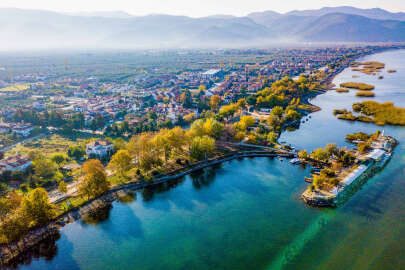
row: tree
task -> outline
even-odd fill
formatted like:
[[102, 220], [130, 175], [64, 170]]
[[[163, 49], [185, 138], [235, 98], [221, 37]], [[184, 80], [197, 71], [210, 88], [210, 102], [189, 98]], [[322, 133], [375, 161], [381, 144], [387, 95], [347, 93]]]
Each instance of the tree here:
[[99, 196], [109, 190], [110, 184], [108, 181], [104, 168], [101, 163], [97, 163], [96, 160], [89, 160], [82, 165], [82, 170], [85, 174], [83, 178], [79, 183], [78, 192], [83, 196], [87, 196], [88, 199], [93, 198]]
[[55, 162], [54, 162], [49, 159], [44, 158], [40, 158], [33, 161], [33, 165], [34, 171], [36, 176], [46, 179], [48, 179], [52, 178], [55, 174], [57, 170], [57, 166]]
[[280, 106], [276, 106], [272, 109], [271, 114], [271, 115], [275, 116], [279, 118], [281, 118], [284, 112], [282, 107]]
[[239, 122], [235, 124], [235, 128], [241, 131], [246, 131], [248, 127], [251, 127], [256, 124], [256, 120], [251, 116], [242, 116]]
[[298, 152], [298, 157], [305, 160], [309, 157], [308, 156], [307, 150], [302, 150]]
[[339, 150], [336, 145], [337, 144], [331, 143], [330, 143], [326, 145], [325, 150], [327, 152], [328, 156], [337, 155], [339, 151]]
[[184, 120], [188, 123], [191, 123], [193, 121], [197, 118], [196, 114], [193, 112], [191, 113], [190, 113], [184, 116]]
[[289, 111], [288, 109], [285, 115], [285, 119], [288, 121], [298, 120], [301, 116], [297, 111], [289, 109]]
[[79, 146], [69, 146], [68, 151], [68, 156], [75, 159], [75, 160], [79, 160], [80, 159], [84, 156], [85, 152], [84, 148]]
[[221, 123], [216, 120], [212, 118], [208, 118], [210, 119], [206, 119], [203, 125], [203, 132], [204, 134], [215, 138], [219, 138], [223, 132], [224, 128], [224, 127]]
[[236, 104], [230, 104], [221, 107], [219, 113], [220, 117], [227, 118], [228, 118], [234, 115], [238, 108], [238, 105]]
[[201, 84], [198, 89], [199, 92], [202, 92], [200, 91], [205, 92], [206, 90], [206, 86]]
[[267, 136], [267, 140], [268, 142], [273, 144], [274, 143], [277, 141], [277, 135], [272, 131], [268, 133]]
[[68, 189], [67, 188], [67, 183], [65, 181], [61, 181], [58, 186], [58, 191], [63, 193], [67, 193]]
[[206, 135], [202, 137], [195, 137], [192, 142], [190, 151], [192, 157], [198, 160], [200, 160], [204, 159], [214, 151], [215, 147], [215, 141], [214, 139]]
[[128, 151], [137, 158], [139, 166], [144, 170], [148, 170], [162, 163], [160, 154], [159, 154], [153, 141], [153, 137], [151, 133], [143, 133], [138, 136], [133, 136], [128, 144]]
[[132, 158], [130, 154], [127, 150], [119, 150], [118, 152], [113, 155], [110, 162], [108, 166], [117, 171], [122, 177], [126, 171], [127, 172], [130, 168]]
[[54, 217], [56, 213], [53, 205], [49, 203], [48, 194], [46, 190], [42, 188], [37, 188], [31, 191], [29, 195], [24, 197], [21, 203], [21, 209], [23, 216], [27, 218], [29, 222], [35, 225], [43, 225], [50, 221]]
[[220, 103], [221, 99], [219, 95], [213, 95], [210, 99], [210, 106], [211, 110], [216, 111], [217, 111]]
[[0, 160], [4, 158], [4, 152], [0, 151]]
[[84, 163], [83, 164], [81, 169], [83, 174], [89, 174], [93, 173], [97, 171], [104, 171], [104, 167], [100, 160], [96, 159], [91, 159], [89, 160], [88, 160]]
[[188, 108], [190, 108], [192, 105], [192, 99], [191, 94], [189, 90], [185, 90], [180, 96], [180, 102], [182, 103], [183, 107]]
[[315, 150], [311, 153], [311, 158], [312, 158], [319, 161], [326, 161], [328, 159], [328, 155], [326, 151], [325, 151], [321, 148], [319, 148]]
[[59, 154], [55, 154], [51, 156], [51, 160], [60, 166], [60, 165], [66, 161], [66, 159], [65, 155], [58, 153]]

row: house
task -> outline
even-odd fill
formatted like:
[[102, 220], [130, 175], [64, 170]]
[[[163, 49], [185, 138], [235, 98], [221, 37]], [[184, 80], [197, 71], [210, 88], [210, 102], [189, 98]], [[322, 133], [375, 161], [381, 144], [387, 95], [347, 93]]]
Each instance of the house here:
[[0, 123], [0, 133], [6, 133], [10, 132], [11, 128], [11, 125], [7, 123], [1, 122]]
[[105, 157], [109, 155], [113, 152], [114, 145], [109, 141], [104, 139], [100, 139], [89, 143], [86, 145], [86, 152], [87, 156], [95, 156], [100, 158]]
[[26, 137], [30, 135], [33, 130], [34, 129], [32, 125], [27, 123], [28, 124], [21, 123], [23, 124], [15, 124], [17, 125], [13, 126], [12, 131], [16, 134], [22, 135], [22, 136]]
[[11, 156], [4, 159], [0, 160], [0, 167], [3, 172], [6, 171], [12, 171], [10, 172], [19, 171], [24, 171], [29, 167], [32, 165], [32, 161], [27, 157], [19, 156]]

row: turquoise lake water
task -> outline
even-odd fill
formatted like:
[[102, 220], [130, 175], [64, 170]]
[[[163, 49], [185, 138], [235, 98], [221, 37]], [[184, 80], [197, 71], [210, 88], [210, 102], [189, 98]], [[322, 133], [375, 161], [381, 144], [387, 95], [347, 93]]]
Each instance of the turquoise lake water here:
[[[391, 161], [383, 171], [372, 178], [344, 205], [336, 209], [322, 209], [307, 207], [299, 197], [306, 187], [304, 176], [309, 176], [309, 168], [291, 165], [288, 161], [265, 158], [235, 160], [214, 168], [207, 169], [202, 173], [188, 176], [160, 189], [137, 191], [132, 202], [126, 203], [114, 202], [111, 209], [104, 211], [103, 221], [89, 223], [79, 221], [62, 228], [60, 238], [46, 258], [33, 259], [20, 269], [99, 269], [253, 269], [405, 269], [405, 138], [405, 128], [385, 126], [385, 133], [396, 137], [400, 142]], [[371, 124], [355, 123], [338, 120], [331, 114], [334, 108], [351, 108], [352, 103], [360, 100], [353, 92], [341, 94], [330, 91], [313, 99], [312, 103], [321, 107], [322, 111], [311, 114], [311, 118], [296, 131], [284, 133], [280, 139], [300, 148], [314, 149], [335, 141], [340, 146], [347, 145], [344, 139], [346, 134], [359, 131], [372, 132], [382, 128]], [[392, 51], [366, 57], [361, 60], [376, 60], [386, 63], [388, 69], [397, 69], [397, 73], [382, 72], [384, 79], [353, 72], [348, 68], [336, 77], [335, 82], [356, 81], [375, 84], [376, 101], [393, 101], [396, 105], [405, 107], [405, 51]], [[360, 77], [353, 78], [354, 73]]]

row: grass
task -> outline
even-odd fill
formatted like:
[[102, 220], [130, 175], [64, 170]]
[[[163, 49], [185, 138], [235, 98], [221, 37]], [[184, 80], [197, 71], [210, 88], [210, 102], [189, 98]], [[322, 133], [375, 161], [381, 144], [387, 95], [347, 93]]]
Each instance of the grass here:
[[18, 92], [26, 90], [30, 88], [30, 84], [28, 83], [24, 84], [16, 84], [12, 86], [7, 87], [0, 89], [0, 92]]
[[374, 92], [368, 91], [358, 91], [356, 94], [356, 96], [361, 97], [373, 97], [375, 96]]
[[369, 91], [375, 89], [375, 86], [373, 85], [363, 83], [353, 82], [345, 82], [347, 83], [342, 83], [341, 82], [340, 87], [345, 88], [356, 89], [364, 91]]
[[389, 73], [394, 73], [398, 71], [391, 69], [390, 69], [386, 71]]
[[5, 153], [8, 156], [18, 154], [22, 155], [26, 155], [33, 150], [40, 150], [45, 156], [49, 157], [57, 153], [66, 153], [67, 149], [72, 145], [83, 143], [85, 143], [85, 139], [74, 138], [70, 138], [66, 137], [57, 134], [51, 135], [36, 140], [31, 142], [28, 142], [22, 145], [20, 144]]

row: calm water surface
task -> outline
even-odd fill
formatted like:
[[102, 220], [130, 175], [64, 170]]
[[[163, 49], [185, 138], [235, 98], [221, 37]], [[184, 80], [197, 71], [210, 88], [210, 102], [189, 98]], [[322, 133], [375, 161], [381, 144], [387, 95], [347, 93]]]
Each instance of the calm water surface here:
[[[110, 210], [105, 211], [104, 220], [96, 224], [80, 221], [64, 227], [53, 254], [47, 258], [35, 259], [21, 269], [121, 269], [332, 269], [405, 269], [405, 199], [405, 129], [398, 127], [385, 127], [386, 134], [395, 136], [401, 142], [386, 169], [371, 179], [343, 206], [337, 209], [319, 209], [311, 208], [302, 203], [299, 196], [306, 187], [302, 177], [309, 175], [309, 169], [291, 165], [285, 161], [264, 158], [237, 160], [206, 170], [200, 174], [188, 176], [169, 187], [163, 187], [159, 190], [146, 190], [137, 192], [133, 202], [125, 203], [116, 202]], [[350, 108], [352, 103], [360, 100], [353, 92], [345, 94], [329, 92], [316, 98], [311, 102], [321, 107], [322, 111], [312, 114], [310, 119], [296, 131], [283, 134], [281, 141], [286, 141], [300, 148], [313, 149], [334, 141], [341, 146], [346, 145], [344, 138], [347, 133], [357, 131], [374, 132], [378, 128], [372, 124], [354, 123], [337, 120], [331, 112], [336, 108]], [[370, 56], [363, 60], [377, 60], [386, 63], [388, 69], [397, 69], [397, 73], [390, 74], [383, 72], [384, 80], [378, 80], [376, 76], [356, 74], [360, 78], [352, 78], [353, 74], [349, 69], [336, 76], [335, 83], [357, 81], [375, 84], [376, 101], [394, 101], [396, 105], [405, 107], [405, 51], [396, 51]]]

